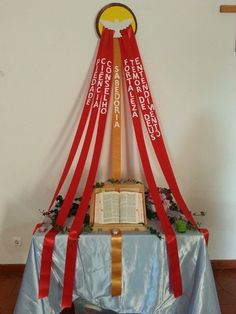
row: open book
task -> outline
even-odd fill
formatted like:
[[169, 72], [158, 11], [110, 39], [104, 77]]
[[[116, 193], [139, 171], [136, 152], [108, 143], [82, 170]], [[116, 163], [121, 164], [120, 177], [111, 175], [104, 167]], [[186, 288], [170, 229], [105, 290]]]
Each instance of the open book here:
[[144, 223], [144, 215], [143, 198], [143, 194], [139, 192], [133, 192], [123, 191], [119, 192], [115, 191], [111, 191], [109, 192], [104, 192], [96, 193], [95, 198], [95, 217], [94, 222], [98, 224], [123, 223], [132, 223], [130, 224]]

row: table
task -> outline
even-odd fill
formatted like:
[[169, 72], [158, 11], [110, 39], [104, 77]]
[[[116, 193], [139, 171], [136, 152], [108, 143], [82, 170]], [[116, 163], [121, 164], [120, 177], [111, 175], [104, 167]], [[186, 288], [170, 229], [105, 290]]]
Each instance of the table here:
[[[122, 297], [111, 297], [110, 293], [111, 273], [111, 262], [110, 258], [111, 246], [111, 238], [109, 234], [82, 234], [79, 239], [78, 254], [76, 265], [76, 275], [73, 296], [73, 301], [79, 297], [87, 300], [91, 303], [105, 309], [109, 309], [119, 313], [164, 314], [193, 314], [220, 313], [219, 304], [212, 270], [203, 236], [195, 231], [189, 231], [185, 234], [177, 234], [177, 238], [183, 285], [183, 296], [175, 299], [169, 289], [169, 280], [166, 247], [164, 234], [161, 239], [149, 233], [135, 233], [123, 234], [123, 278]], [[37, 299], [41, 256], [44, 234], [37, 233], [33, 236], [23, 278], [14, 313], [19, 314], [31, 313], [38, 314], [60, 313], [62, 309], [60, 307], [62, 291], [67, 235], [57, 234], [53, 259], [53, 267], [51, 275], [50, 297], [41, 300]]]

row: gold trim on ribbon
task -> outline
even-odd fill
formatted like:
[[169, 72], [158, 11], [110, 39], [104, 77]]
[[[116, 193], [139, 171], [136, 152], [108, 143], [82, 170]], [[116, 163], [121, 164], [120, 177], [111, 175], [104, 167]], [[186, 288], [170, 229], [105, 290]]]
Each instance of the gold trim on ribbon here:
[[122, 235], [120, 230], [114, 230], [116, 231], [111, 231], [111, 257], [112, 267], [111, 272], [112, 270], [111, 279], [111, 292], [112, 296], [120, 296], [122, 291]]

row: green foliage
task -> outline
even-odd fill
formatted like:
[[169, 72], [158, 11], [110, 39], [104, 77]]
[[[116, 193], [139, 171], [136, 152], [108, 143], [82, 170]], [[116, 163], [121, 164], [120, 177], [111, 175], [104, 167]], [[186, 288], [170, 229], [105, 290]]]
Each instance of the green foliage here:
[[162, 239], [161, 234], [161, 233], [154, 228], [152, 227], [148, 227], [148, 228], [150, 232], [150, 234], [156, 235], [159, 239]]
[[[168, 218], [171, 224], [174, 224], [177, 219], [186, 220], [187, 222], [187, 229], [196, 229], [196, 227], [200, 227], [200, 222], [197, 222], [197, 226], [192, 226], [184, 217], [176, 203], [174, 199], [170, 189], [158, 187], [160, 197], [168, 215]], [[59, 194], [56, 199], [54, 207], [49, 211], [43, 211], [42, 214], [51, 218], [51, 225], [62, 233], [64, 233], [69, 230], [60, 226], [56, 225], [56, 220], [58, 216], [60, 210], [63, 205], [64, 201], [63, 197]], [[149, 189], [145, 186], [145, 196], [146, 214], [148, 220], [157, 220], [159, 219], [152, 200], [150, 194]], [[141, 184], [143, 183], [134, 179], [117, 179], [111, 178], [104, 182], [96, 182], [93, 188], [103, 188], [105, 184]], [[78, 197], [74, 199], [68, 214], [68, 218], [76, 215], [81, 201], [82, 197]], [[89, 206], [84, 220], [83, 232], [91, 232], [92, 230], [90, 225]], [[148, 227], [151, 234], [156, 234], [161, 239], [160, 233], [152, 227]], [[194, 211], [193, 216], [205, 216], [207, 212], [203, 211], [195, 212]]]

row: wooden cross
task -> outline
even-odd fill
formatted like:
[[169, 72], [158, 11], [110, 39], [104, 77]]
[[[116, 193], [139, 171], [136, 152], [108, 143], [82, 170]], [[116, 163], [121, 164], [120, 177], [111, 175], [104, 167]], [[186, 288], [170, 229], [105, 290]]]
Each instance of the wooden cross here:
[[[220, 12], [223, 13], [236, 13], [236, 5], [221, 5], [220, 8]], [[236, 45], [235, 47], [235, 52], [236, 50]]]

